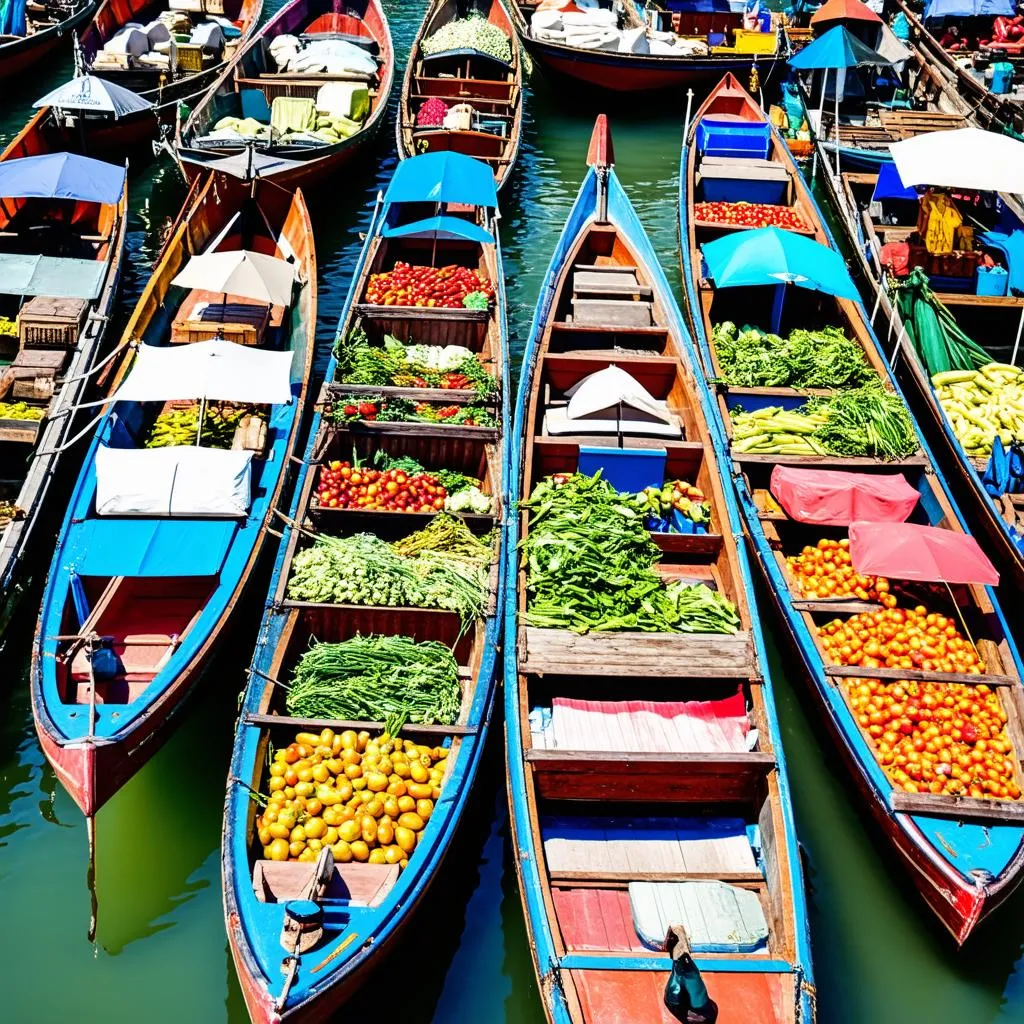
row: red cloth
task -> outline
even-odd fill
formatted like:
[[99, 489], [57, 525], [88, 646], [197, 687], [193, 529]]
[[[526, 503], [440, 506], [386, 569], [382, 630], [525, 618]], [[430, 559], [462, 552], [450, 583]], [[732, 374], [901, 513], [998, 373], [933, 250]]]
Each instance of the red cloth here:
[[880, 260], [883, 266], [889, 267], [895, 276], [905, 276], [908, 272], [908, 268], [910, 253], [910, 248], [908, 242], [892, 242], [884, 244], [880, 252]]
[[905, 521], [917, 503], [919, 495], [902, 474], [881, 475], [777, 466], [773, 470], [770, 483], [771, 491], [789, 517], [800, 522], [822, 525], [847, 526], [854, 520], [874, 520], [892, 523]]
[[853, 565], [858, 573], [878, 575], [896, 579], [955, 584], [982, 584], [994, 586], [999, 583], [999, 574], [972, 536], [951, 530], [904, 523], [898, 524], [857, 521], [850, 524], [850, 552]]

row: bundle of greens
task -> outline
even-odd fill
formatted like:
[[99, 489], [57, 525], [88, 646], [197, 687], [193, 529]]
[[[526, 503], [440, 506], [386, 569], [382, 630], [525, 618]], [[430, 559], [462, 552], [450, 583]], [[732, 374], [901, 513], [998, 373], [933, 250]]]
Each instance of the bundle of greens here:
[[498, 391], [498, 380], [485, 369], [472, 349], [457, 345], [437, 346], [406, 344], [389, 335], [385, 335], [383, 347], [371, 345], [365, 331], [357, 327], [351, 330], [345, 339], [339, 339], [334, 353], [339, 362], [337, 380], [350, 384], [383, 387], [434, 388], [448, 390], [475, 390], [484, 396]]
[[386, 722], [388, 733], [394, 736], [405, 722], [452, 724], [457, 720], [461, 702], [457, 663], [451, 650], [443, 644], [432, 641], [420, 643], [403, 636], [357, 636], [341, 643], [314, 643], [298, 662], [286, 699], [287, 710], [291, 716], [347, 721], [369, 720]]
[[566, 629], [581, 633], [613, 630], [736, 633], [740, 622], [734, 606], [720, 594], [701, 584], [665, 583], [653, 568], [660, 554], [648, 535], [641, 512], [597, 474], [593, 478], [579, 474], [541, 482], [523, 507], [530, 510], [530, 529], [521, 546], [527, 571], [529, 599], [525, 621], [532, 626]]
[[845, 336], [840, 328], [828, 327], [815, 331], [796, 329], [785, 339], [749, 326], [738, 331], [734, 322], [725, 322], [714, 327], [713, 339], [724, 383], [739, 387], [852, 388], [866, 384], [877, 377], [858, 344]]

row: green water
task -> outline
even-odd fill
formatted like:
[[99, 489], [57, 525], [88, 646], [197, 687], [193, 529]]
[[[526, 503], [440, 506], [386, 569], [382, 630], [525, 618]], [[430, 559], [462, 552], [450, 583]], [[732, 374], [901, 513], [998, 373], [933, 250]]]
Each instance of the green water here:
[[[0, 1021], [20, 1022], [242, 1022], [246, 1016], [226, 945], [221, 915], [218, 862], [222, 804], [235, 706], [253, 644], [267, 579], [264, 574], [237, 613], [234, 627], [169, 744], [97, 817], [98, 934], [90, 943], [85, 830], [81, 816], [49, 770], [35, 740], [27, 694], [27, 662], [39, 587], [32, 593], [0, 659], [0, 898]], [[1013, 898], [957, 954], [890, 859], [866, 817], [855, 810], [836, 755], [822, 747], [798, 679], [787, 679], [788, 654], [776, 660], [775, 677], [806, 870], [821, 1024], [1016, 1024], [1024, 1021], [1024, 892]], [[381, 1011], [409, 1022], [536, 1024], [542, 1021], [507, 838], [499, 716], [486, 764], [456, 848], [401, 953], [370, 986], [346, 1020]], [[540, 278], [584, 171], [583, 159], [595, 111], [535, 81], [527, 94], [524, 143], [512, 182], [501, 199], [513, 345], [521, 351]], [[671, 280], [678, 280], [675, 210], [682, 101], [661, 99], [612, 112], [618, 174], [646, 223]], [[395, 166], [391, 121], [368, 159], [322, 195], [313, 207], [321, 275], [320, 366], [324, 363], [372, 202]], [[138, 297], [157, 251], [160, 228], [180, 205], [184, 188], [165, 162], [134, 176], [124, 310]], [[8, 140], [28, 118], [31, 101], [69, 75], [67, 65], [0, 90], [0, 141]], [[401, 60], [420, 20], [423, 3], [387, 6]]]

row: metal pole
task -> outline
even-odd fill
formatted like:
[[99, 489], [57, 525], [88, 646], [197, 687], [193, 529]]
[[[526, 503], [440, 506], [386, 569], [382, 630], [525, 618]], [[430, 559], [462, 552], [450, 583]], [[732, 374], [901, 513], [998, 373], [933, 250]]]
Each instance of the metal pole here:
[[691, 87], [687, 92], [687, 102], [683, 136], [685, 145], [689, 132], [691, 117], [692, 104], [694, 93]]
[[1016, 362], [1020, 345], [1022, 334], [1024, 331], [1024, 305], [1022, 305], [1022, 309], [1011, 359], [1011, 364], [1016, 366]]
[[[836, 69], [835, 74], [835, 116], [834, 120], [835, 142], [835, 175], [836, 173], [837, 183], [840, 175], [840, 144], [839, 121], [839, 80], [840, 70], [843, 70], [844, 88], [845, 86], [845, 69]], [[836, 191], [840, 191], [837, 186]]]

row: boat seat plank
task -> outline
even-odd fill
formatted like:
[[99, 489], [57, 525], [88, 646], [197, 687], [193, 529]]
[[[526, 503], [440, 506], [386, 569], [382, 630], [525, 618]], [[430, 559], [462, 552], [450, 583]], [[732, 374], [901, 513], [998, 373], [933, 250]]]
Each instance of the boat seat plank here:
[[749, 631], [741, 631], [734, 635], [708, 634], [666, 634], [623, 632], [580, 635], [564, 630], [525, 627], [520, 633], [520, 664], [522, 672], [538, 674], [654, 676], [664, 678], [753, 678], [757, 675], [752, 639]]
[[566, 949], [570, 951], [614, 951], [647, 952], [637, 933], [633, 923], [628, 891], [623, 890], [592, 888], [552, 888], [552, 897], [556, 918]]
[[[383, 729], [386, 723], [377, 721], [318, 719], [252, 713], [245, 715], [244, 724], [256, 726], [279, 726], [302, 730], [322, 730], [328, 727], [336, 732], [347, 730], [376, 732]], [[409, 734], [465, 736], [474, 735], [478, 732], [477, 726], [406, 723], [402, 729], [402, 734]]]
[[632, 273], [635, 277], [638, 272], [638, 267], [630, 264], [608, 263], [603, 263], [585, 264], [580, 263], [572, 265], [575, 273], [583, 272], [604, 274], [609, 273], [613, 274], [628, 273]]
[[[341, 902], [355, 906], [372, 907], [379, 906], [394, 886], [400, 872], [399, 865], [381, 865], [352, 862], [345, 864], [335, 861], [334, 872], [323, 899], [324, 901]], [[266, 903], [281, 903], [298, 897], [304, 890], [316, 865], [293, 862], [277, 862], [266, 860], [256, 860], [253, 871], [253, 888], [258, 901]]]
[[839, 665], [825, 664], [824, 669], [826, 675], [832, 677], [853, 677], [858, 678], [866, 676], [879, 679], [922, 680], [940, 683], [976, 685], [983, 684], [994, 687], [1019, 685], [1018, 680], [1010, 676], [998, 674], [987, 674], [979, 675], [964, 673], [948, 673], [927, 671], [919, 669], [889, 668], [885, 667], [867, 669], [852, 665]]
[[652, 302], [634, 301], [620, 301], [608, 299], [590, 299], [573, 297], [572, 301], [573, 311], [573, 323], [591, 326], [626, 327], [648, 327], [654, 325]]
[[743, 820], [728, 818], [596, 818], [547, 816], [541, 822], [543, 845], [549, 872], [571, 871], [637, 873], [653, 872], [670, 873], [702, 872], [709, 873], [751, 872], [758, 869]]
[[1024, 822], [1024, 800], [1009, 801], [988, 799], [956, 798], [932, 794], [914, 793], [893, 790], [888, 799], [893, 812], [945, 818], [961, 821], [1007, 823], [1020, 827]]

